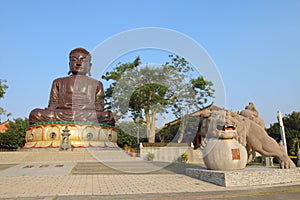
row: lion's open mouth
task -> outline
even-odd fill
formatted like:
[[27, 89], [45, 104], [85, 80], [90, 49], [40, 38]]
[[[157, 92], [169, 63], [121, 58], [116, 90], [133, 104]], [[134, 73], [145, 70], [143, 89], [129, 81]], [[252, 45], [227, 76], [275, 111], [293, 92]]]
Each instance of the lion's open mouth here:
[[224, 125], [223, 130], [226, 131], [235, 130], [235, 127], [232, 125]]

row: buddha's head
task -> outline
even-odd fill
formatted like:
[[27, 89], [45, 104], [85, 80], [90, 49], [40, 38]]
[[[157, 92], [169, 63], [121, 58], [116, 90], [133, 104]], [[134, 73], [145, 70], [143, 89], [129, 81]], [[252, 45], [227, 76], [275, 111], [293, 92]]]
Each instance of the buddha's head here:
[[92, 66], [91, 59], [91, 55], [86, 49], [82, 48], [76, 48], [71, 51], [69, 55], [69, 64], [70, 70], [68, 74], [72, 73], [74, 75], [91, 75], [91, 73], [90, 71]]

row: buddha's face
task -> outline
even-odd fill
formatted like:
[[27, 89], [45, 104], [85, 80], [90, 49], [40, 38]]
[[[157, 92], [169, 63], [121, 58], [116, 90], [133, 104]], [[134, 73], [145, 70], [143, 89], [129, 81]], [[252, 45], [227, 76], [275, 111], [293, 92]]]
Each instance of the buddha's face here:
[[70, 57], [70, 63], [69, 61], [70, 71], [75, 75], [86, 75], [90, 72], [91, 66], [92, 66], [90, 57], [86, 54], [81, 52], [74, 52]]

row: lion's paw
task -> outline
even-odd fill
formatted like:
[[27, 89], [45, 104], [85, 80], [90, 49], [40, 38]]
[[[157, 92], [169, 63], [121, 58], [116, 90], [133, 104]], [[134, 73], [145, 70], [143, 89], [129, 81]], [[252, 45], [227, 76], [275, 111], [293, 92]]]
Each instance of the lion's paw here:
[[297, 168], [296, 167], [296, 166], [292, 160], [288, 158], [287, 159], [280, 161], [280, 168], [285, 169]]

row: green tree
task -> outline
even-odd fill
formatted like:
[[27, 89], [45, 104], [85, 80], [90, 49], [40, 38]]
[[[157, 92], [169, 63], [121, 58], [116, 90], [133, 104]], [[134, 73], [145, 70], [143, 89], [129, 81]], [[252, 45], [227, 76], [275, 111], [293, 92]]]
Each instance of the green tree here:
[[[288, 152], [293, 155], [296, 155], [298, 150], [299, 150], [300, 138], [300, 112], [293, 112], [290, 114], [288, 114], [283, 117], [283, 120], [286, 137]], [[267, 129], [268, 134], [272, 137], [278, 142], [281, 140], [279, 123], [275, 123], [270, 125], [270, 128]]]
[[200, 108], [203, 104], [207, 103], [209, 98], [213, 98], [213, 94], [212, 83], [206, 80], [202, 77], [193, 78], [187, 77], [193, 69], [185, 59], [178, 56], [170, 55], [171, 61], [159, 66], [151, 66], [139, 67], [141, 63], [139, 56], [131, 63], [119, 63], [111, 72], [107, 72], [102, 78], [108, 81], [113, 81], [109, 88], [105, 92], [105, 97], [108, 108], [113, 108], [117, 110], [122, 117], [129, 113], [131, 117], [134, 121], [138, 119], [146, 122], [148, 143], [155, 143], [155, 133], [156, 129], [155, 122], [158, 114], [172, 112], [176, 117], [185, 116], [190, 112], [195, 111]]
[[118, 138], [117, 142], [118, 146], [122, 148], [125, 144], [131, 147], [137, 147], [137, 139], [136, 137], [129, 134], [128, 134], [121, 129], [120, 129], [118, 133]]
[[142, 138], [146, 138], [146, 125], [140, 122], [126, 121], [119, 123], [119, 128], [123, 130], [126, 133], [133, 136]]
[[[3, 98], [4, 98], [4, 96], [8, 87], [5, 83], [8, 81], [0, 79], [0, 99]], [[0, 123], [1, 121], [1, 115], [5, 115], [7, 117], [11, 115], [11, 113], [8, 113], [4, 108], [0, 107]]]
[[29, 123], [29, 121], [27, 118], [21, 119], [23, 118], [17, 118], [13, 120], [15, 121], [10, 121], [8, 125], [8, 130], [4, 133], [0, 134], [0, 144], [3, 145], [8, 146], [23, 147], [25, 143], [25, 141], [26, 129]]
[[142, 123], [138, 122], [126, 121], [119, 123], [119, 127], [121, 130], [121, 134], [118, 134], [118, 144], [121, 148], [122, 147], [126, 144], [129, 146], [133, 147], [137, 147], [139, 146], [139, 142], [144, 141], [145, 141], [145, 138], [147, 138], [146, 133], [146, 125]]
[[157, 132], [156, 137], [157, 139], [156, 140], [162, 143], [168, 143], [172, 142], [172, 141], [176, 135], [180, 126], [180, 123], [175, 123], [177, 124], [168, 125]]
[[[145, 121], [147, 129], [147, 137], [150, 143], [153, 143], [156, 129], [156, 125], [155, 123], [157, 114], [166, 112], [170, 100], [176, 100], [173, 96], [177, 95], [173, 91], [176, 89], [171, 90], [170, 88], [177, 84], [175, 80], [180, 80], [179, 75], [175, 73], [177, 78], [175, 79], [174, 73], [171, 73], [171, 71], [166, 69], [167, 67], [163, 66], [163, 68], [146, 66], [137, 70], [128, 71], [119, 81], [114, 91], [113, 100], [113, 104], [114, 108], [118, 108], [119, 111], [121, 111], [121, 115], [124, 115], [129, 112], [134, 121], [139, 120]], [[169, 81], [173, 78], [174, 82], [173, 86]]]
[[289, 148], [289, 152], [293, 155], [297, 155], [297, 151], [299, 150], [300, 136], [300, 112], [293, 112], [290, 114], [286, 115], [283, 119], [283, 120], [285, 127], [287, 127], [285, 131], [288, 139], [287, 143], [288, 143]]
[[129, 146], [134, 147], [138, 147], [139, 143], [138, 144], [138, 139], [139, 137], [139, 141], [143, 141], [146, 136], [146, 128], [145, 124], [138, 124], [138, 122], [126, 121], [125, 121], [119, 124], [120, 131], [118, 135], [118, 144], [121, 148], [122, 147], [126, 144]]
[[[164, 128], [160, 129], [156, 135], [157, 139], [155, 140], [165, 143], [175, 142], [179, 143], [184, 142], [189, 143], [193, 142], [195, 136], [198, 132], [200, 127], [200, 122], [199, 117], [195, 116], [186, 116], [176, 123], [172, 124], [167, 124]], [[181, 120], [184, 119], [185, 121]]]
[[8, 81], [0, 79], [0, 99], [3, 98], [7, 88], [9, 87], [4, 83]]

